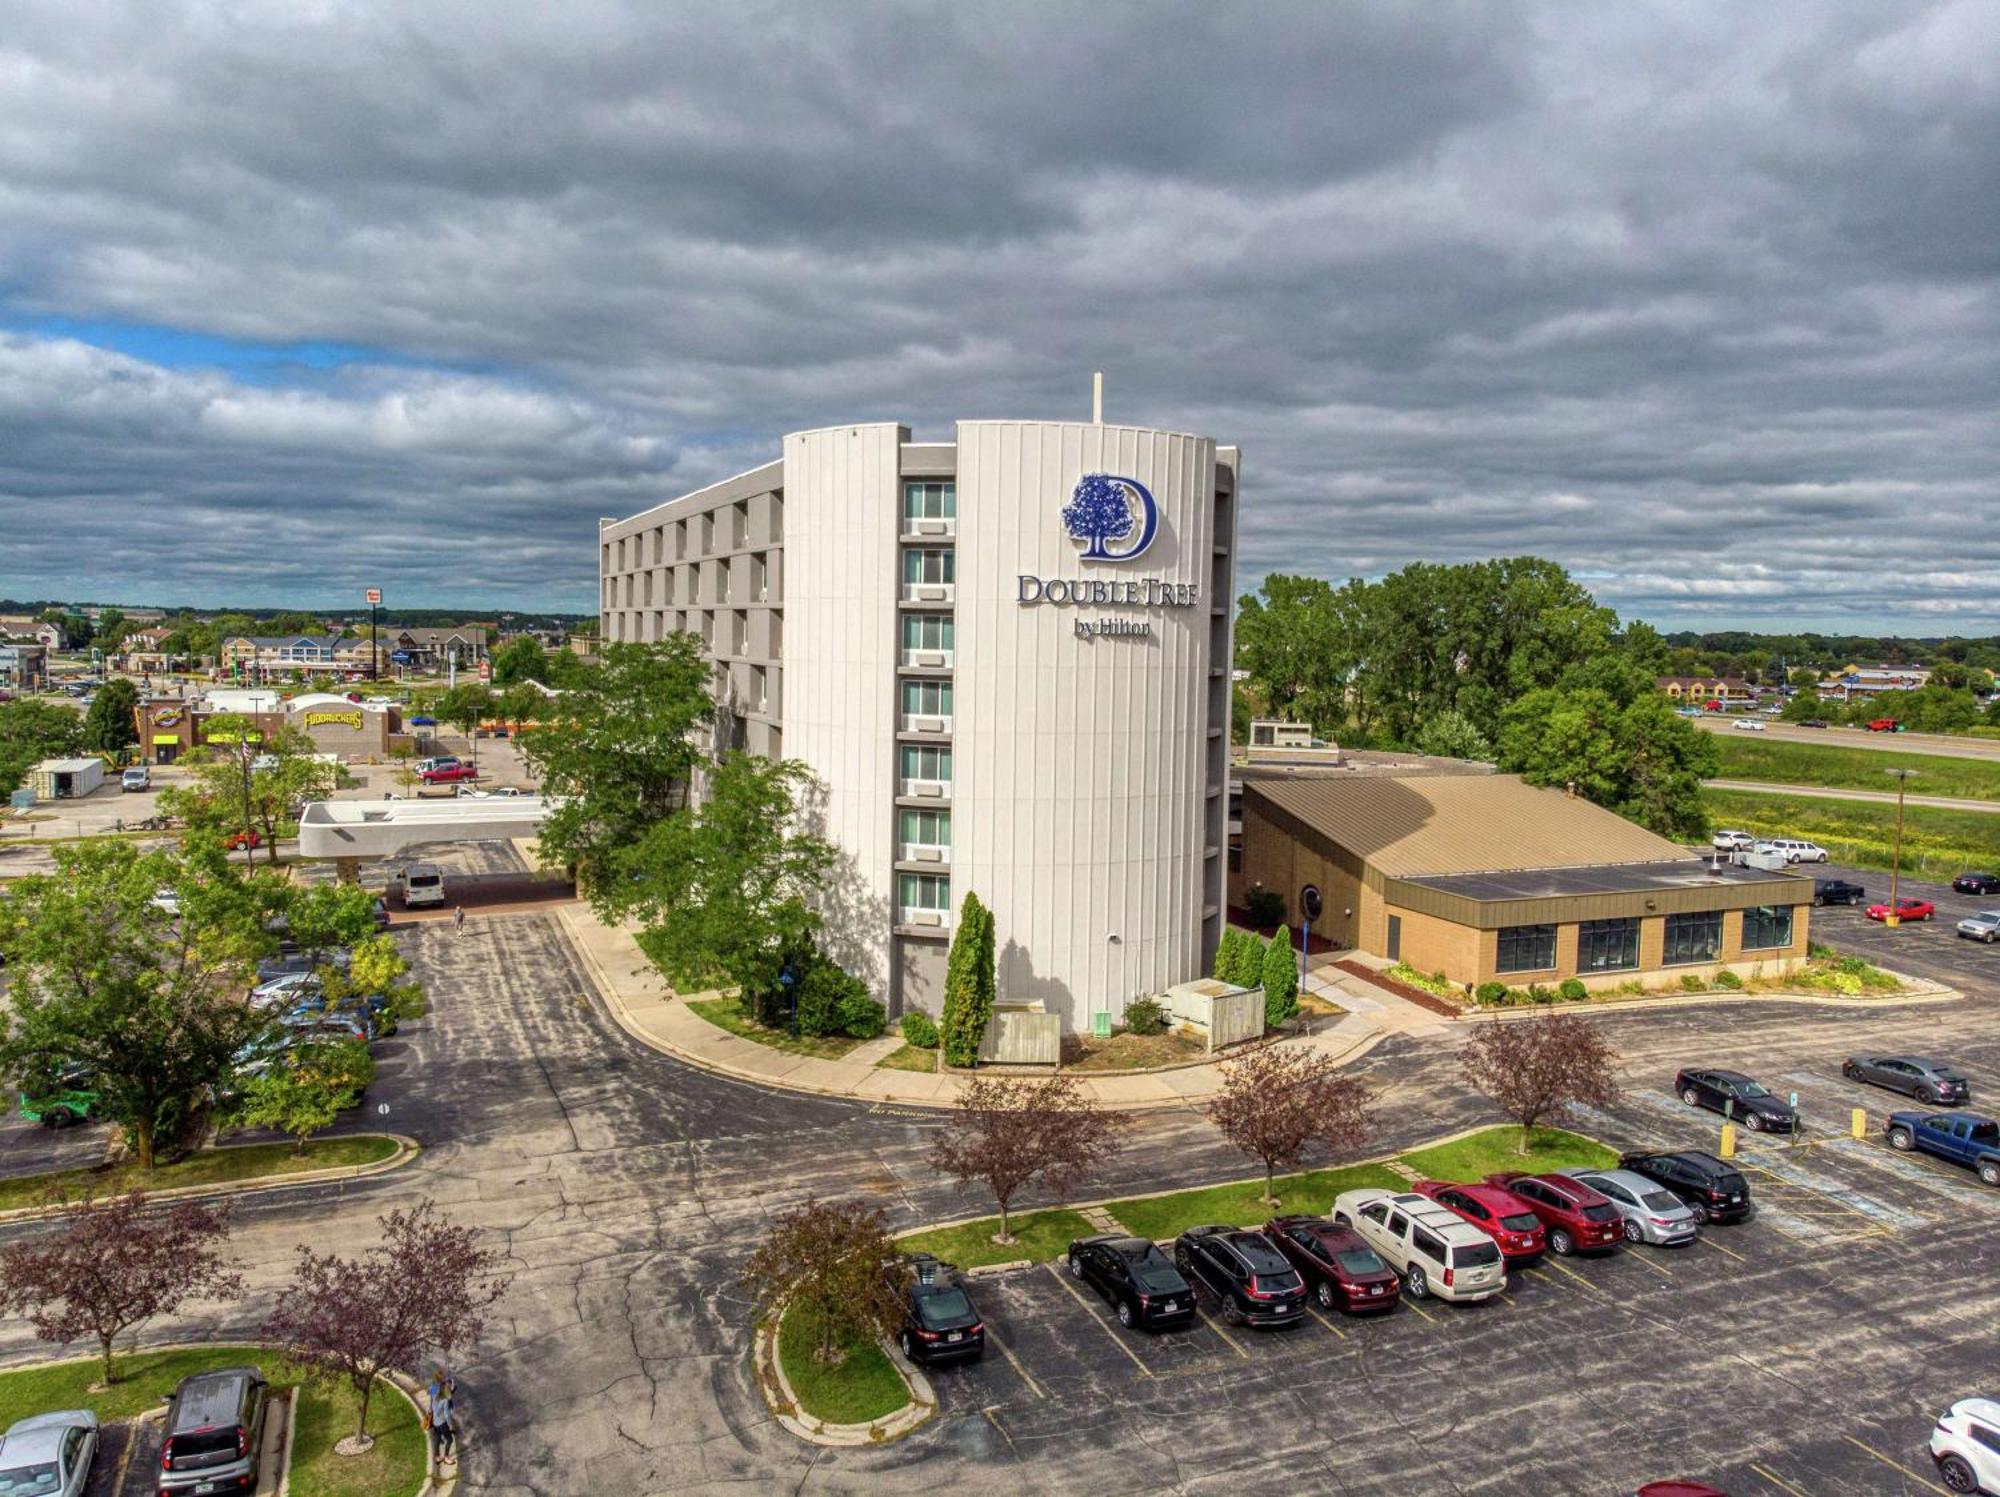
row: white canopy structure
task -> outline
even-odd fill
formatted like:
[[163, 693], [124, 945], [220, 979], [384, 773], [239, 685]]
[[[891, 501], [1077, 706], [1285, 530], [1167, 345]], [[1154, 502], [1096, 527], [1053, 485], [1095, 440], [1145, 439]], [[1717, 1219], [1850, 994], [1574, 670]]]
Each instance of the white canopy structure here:
[[540, 796], [497, 796], [481, 798], [394, 800], [339, 800], [308, 803], [299, 821], [299, 856], [315, 860], [391, 857], [415, 846], [434, 843], [506, 840], [535, 837], [551, 806]]

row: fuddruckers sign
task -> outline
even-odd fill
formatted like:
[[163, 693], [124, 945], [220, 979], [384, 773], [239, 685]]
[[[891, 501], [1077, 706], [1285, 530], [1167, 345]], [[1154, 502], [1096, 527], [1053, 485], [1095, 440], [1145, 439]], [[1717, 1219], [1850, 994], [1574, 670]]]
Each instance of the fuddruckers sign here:
[[[1122, 563], [1137, 559], [1151, 546], [1159, 530], [1158, 504], [1145, 485], [1132, 477], [1094, 472], [1080, 478], [1060, 516], [1068, 535], [1085, 545], [1079, 559], [1088, 562]], [[1052, 605], [1192, 608], [1201, 602], [1199, 586], [1155, 578], [1045, 578], [1032, 574], [1017, 574], [1017, 602], [1022, 606]], [[1076, 621], [1079, 637], [1149, 635], [1151, 624], [1143, 620], [1105, 618]]]

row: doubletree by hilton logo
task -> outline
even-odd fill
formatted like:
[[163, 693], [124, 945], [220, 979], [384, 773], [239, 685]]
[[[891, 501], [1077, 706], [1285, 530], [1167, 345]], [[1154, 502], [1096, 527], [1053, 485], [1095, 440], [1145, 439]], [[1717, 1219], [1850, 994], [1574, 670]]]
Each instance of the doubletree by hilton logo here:
[[[1150, 547], [1159, 531], [1157, 503], [1145, 485], [1133, 478], [1105, 473], [1088, 473], [1082, 476], [1060, 514], [1067, 533], [1074, 539], [1086, 543], [1080, 559], [1088, 561], [1124, 561], [1138, 557]], [[1112, 549], [1119, 542], [1130, 542], [1121, 549]]]

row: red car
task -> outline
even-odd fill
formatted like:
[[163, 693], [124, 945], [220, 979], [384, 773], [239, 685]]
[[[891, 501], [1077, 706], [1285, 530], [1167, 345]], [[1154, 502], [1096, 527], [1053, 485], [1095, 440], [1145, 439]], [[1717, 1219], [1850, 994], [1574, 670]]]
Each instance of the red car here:
[[1613, 1252], [1623, 1241], [1622, 1223], [1615, 1207], [1603, 1194], [1571, 1177], [1558, 1174], [1528, 1176], [1511, 1172], [1486, 1175], [1485, 1183], [1505, 1189], [1526, 1204], [1544, 1226], [1549, 1248], [1561, 1257], [1576, 1252]]
[[231, 832], [224, 840], [224, 847], [229, 850], [240, 850], [246, 847], [254, 849], [261, 845], [260, 835], [254, 830]]
[[[1899, 898], [1896, 903], [1896, 915], [1900, 921], [1920, 921], [1932, 919], [1935, 914], [1935, 908], [1932, 902], [1913, 898]], [[1869, 920], [1884, 921], [1889, 913], [1889, 904], [1879, 903], [1868, 907], [1865, 913]]]
[[1893, 718], [1879, 718], [1869, 722], [1866, 726], [1869, 732], [1895, 732], [1899, 730], [1898, 721]]
[[474, 780], [479, 776], [476, 767], [463, 763], [442, 764], [422, 771], [420, 777], [425, 784], [447, 783]]
[[1491, 1184], [1464, 1184], [1455, 1182], [1419, 1181], [1409, 1188], [1442, 1204], [1495, 1239], [1509, 1268], [1531, 1263], [1541, 1257], [1547, 1245], [1543, 1225], [1526, 1201], [1507, 1189]]
[[1262, 1229], [1300, 1274], [1322, 1309], [1342, 1309], [1355, 1314], [1392, 1310], [1400, 1301], [1400, 1279], [1352, 1228], [1337, 1226], [1325, 1217], [1296, 1215], [1273, 1218]]

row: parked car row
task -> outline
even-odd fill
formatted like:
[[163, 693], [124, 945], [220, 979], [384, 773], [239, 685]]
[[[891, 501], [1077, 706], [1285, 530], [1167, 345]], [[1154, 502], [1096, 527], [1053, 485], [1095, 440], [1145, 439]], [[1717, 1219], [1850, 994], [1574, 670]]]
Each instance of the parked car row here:
[[1714, 849], [1732, 854], [1751, 853], [1782, 857], [1787, 863], [1796, 864], [1803, 862], [1824, 863], [1829, 861], [1829, 853], [1818, 844], [1806, 839], [1784, 838], [1759, 839], [1744, 831], [1723, 828], [1712, 835], [1711, 844]]

